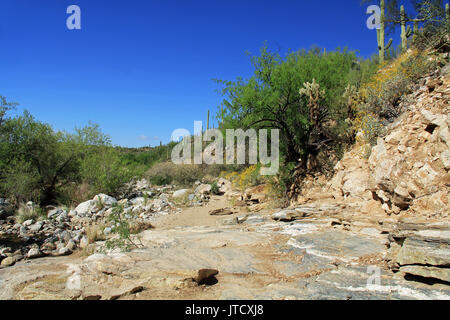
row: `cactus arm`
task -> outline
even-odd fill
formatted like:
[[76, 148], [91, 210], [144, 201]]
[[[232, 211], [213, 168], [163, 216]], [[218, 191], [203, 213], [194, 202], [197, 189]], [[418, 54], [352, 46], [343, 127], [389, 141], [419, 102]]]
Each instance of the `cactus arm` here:
[[388, 50], [391, 46], [393, 42], [393, 39], [391, 38], [388, 43], [385, 47], [385, 51], [389, 51]]
[[413, 31], [409, 25], [406, 31], [406, 37], [408, 38], [412, 35]]
[[449, 23], [450, 25], [450, 7], [449, 3], [447, 3], [445, 9], [445, 14], [447, 23]]

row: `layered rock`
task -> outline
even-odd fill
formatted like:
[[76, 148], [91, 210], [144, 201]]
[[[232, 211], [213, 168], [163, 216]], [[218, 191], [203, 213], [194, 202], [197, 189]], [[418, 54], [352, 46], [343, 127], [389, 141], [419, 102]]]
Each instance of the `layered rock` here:
[[329, 190], [336, 199], [347, 199], [368, 201], [372, 199], [378, 201], [386, 213], [399, 213], [407, 210], [412, 213], [430, 216], [448, 217], [448, 211], [450, 200], [450, 157], [450, 136], [449, 132], [450, 118], [450, 106], [449, 102], [450, 86], [450, 75], [447, 73], [441, 76], [429, 77], [421, 88], [410, 96], [414, 101], [400, 117], [392, 124], [387, 127], [387, 135], [378, 139], [377, 144], [373, 147], [369, 158], [365, 159], [362, 155], [361, 149], [366, 147], [357, 146], [345, 155], [335, 168], [336, 173], [329, 184]]

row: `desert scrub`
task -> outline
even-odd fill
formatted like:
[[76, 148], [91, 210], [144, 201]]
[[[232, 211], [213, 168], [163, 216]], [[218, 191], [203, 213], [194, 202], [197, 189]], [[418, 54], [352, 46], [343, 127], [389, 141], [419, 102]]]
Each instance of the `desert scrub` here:
[[102, 241], [106, 240], [106, 238], [104, 234], [105, 224], [94, 224], [96, 225], [91, 225], [87, 227], [86, 228], [86, 236], [88, 240], [89, 245], [98, 241]]
[[220, 194], [220, 190], [218, 189], [220, 189], [217, 183], [217, 182], [214, 181], [211, 185], [211, 193], [215, 195], [219, 195]]
[[171, 162], [165, 162], [163, 163], [159, 163], [153, 166], [147, 173], [147, 177], [150, 182], [155, 185], [165, 185], [173, 183], [177, 183], [183, 186], [193, 185], [191, 184], [198, 180], [201, 180], [204, 175], [204, 173], [201, 167], [197, 165], [177, 165]]
[[260, 175], [260, 165], [251, 165], [241, 172], [236, 172], [236, 171], [225, 173], [227, 172], [222, 172], [220, 176], [230, 181], [233, 185], [233, 187], [237, 188], [243, 192], [247, 188], [255, 186], [260, 184], [265, 183], [265, 179]]
[[21, 203], [18, 208], [16, 212], [16, 217], [18, 221], [18, 222], [23, 223], [23, 222], [31, 219], [36, 221], [39, 220], [44, 219], [46, 218], [46, 214], [44, 209], [40, 208], [40, 207], [30, 203], [29, 204], [25, 204]]
[[369, 146], [375, 146], [378, 137], [383, 136], [386, 132], [386, 124], [394, 121], [404, 110], [401, 110], [400, 105], [410, 102], [409, 96], [418, 80], [429, 73], [436, 68], [436, 63], [427, 56], [421, 54], [415, 49], [411, 49], [388, 64], [383, 65], [381, 68], [370, 80], [357, 90], [353, 87], [348, 86], [343, 96], [347, 101], [350, 111], [348, 120], [351, 125], [351, 130], [356, 136], [356, 144], [361, 146], [362, 156], [366, 159], [370, 154]]
[[119, 249], [122, 251], [129, 251], [133, 249], [139, 248], [143, 246], [139, 238], [133, 240], [133, 229], [130, 220], [132, 213], [125, 213], [122, 205], [117, 205], [113, 207], [111, 214], [107, 217], [112, 226], [111, 229], [111, 233], [116, 236], [110, 239], [109, 238], [105, 243], [106, 250]]

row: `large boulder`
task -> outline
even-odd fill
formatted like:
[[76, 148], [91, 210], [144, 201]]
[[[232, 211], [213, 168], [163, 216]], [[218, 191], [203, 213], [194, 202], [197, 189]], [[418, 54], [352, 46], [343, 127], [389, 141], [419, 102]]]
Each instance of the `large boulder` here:
[[217, 183], [219, 187], [219, 191], [221, 194], [228, 195], [232, 193], [232, 185], [231, 181], [228, 180], [223, 178], [219, 178], [219, 179], [217, 182]]
[[196, 188], [194, 193], [197, 195], [207, 195], [211, 193], [211, 185], [209, 184], [201, 184]]
[[113, 197], [109, 196], [105, 194], [99, 194], [95, 196], [93, 200], [97, 201], [100, 205], [102, 207], [106, 208], [110, 208], [117, 204], [117, 200]]
[[180, 189], [182, 190], [178, 190], [173, 193], [172, 197], [175, 198], [181, 198], [185, 196], [189, 193], [189, 189]]
[[78, 216], [82, 216], [82, 217], [90, 215], [99, 211], [98, 204], [99, 203], [95, 200], [89, 200], [79, 204], [75, 209], [75, 212], [76, 210]]

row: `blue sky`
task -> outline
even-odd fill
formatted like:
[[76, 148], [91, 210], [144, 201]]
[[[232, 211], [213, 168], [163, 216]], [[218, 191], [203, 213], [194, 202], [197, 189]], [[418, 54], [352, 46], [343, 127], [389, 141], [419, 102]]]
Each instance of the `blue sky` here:
[[[20, 111], [27, 108], [37, 119], [51, 124], [57, 130], [71, 130], [76, 126], [83, 126], [91, 120], [99, 124], [104, 132], [111, 135], [114, 144], [133, 147], [159, 144], [160, 140], [168, 142], [173, 129], [184, 128], [193, 131], [193, 120], [206, 120], [207, 109], [214, 113], [221, 100], [217, 86], [211, 79], [232, 80], [239, 76], [248, 77], [252, 71], [246, 51], [257, 54], [264, 41], [272, 48], [284, 53], [291, 49], [310, 48], [313, 44], [330, 50], [346, 46], [368, 56], [376, 52], [376, 32], [366, 28], [366, 6], [358, 0], [337, 1], [333, 0], [308, 1], [292, 0], [120, 0], [0, 0], [0, 94], [20, 104]], [[66, 26], [66, 8], [74, 3], [81, 8], [81, 30], [68, 30]]]

